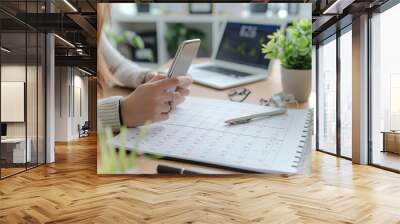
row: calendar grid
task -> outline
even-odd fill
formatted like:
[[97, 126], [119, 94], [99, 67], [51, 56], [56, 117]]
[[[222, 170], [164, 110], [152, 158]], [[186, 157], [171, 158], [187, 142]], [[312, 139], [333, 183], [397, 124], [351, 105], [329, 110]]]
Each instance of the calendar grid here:
[[[261, 171], [281, 168], [282, 164], [276, 164], [276, 160], [284, 155], [290, 165], [295, 158], [298, 145], [306, 119], [306, 110], [288, 110], [287, 114], [259, 120], [244, 124], [229, 126], [223, 122], [230, 118], [273, 110], [274, 108], [256, 105], [209, 99], [189, 97], [185, 103], [171, 115], [169, 120], [163, 122], [151, 124], [148, 129], [148, 133], [144, 140], [140, 142], [138, 151], [189, 160], [246, 169], [256, 171]], [[135, 145], [135, 140], [139, 134], [141, 128], [128, 129], [127, 142], [128, 148]], [[115, 141], [117, 146], [121, 141], [117, 135]], [[299, 136], [299, 138], [292, 137]]]

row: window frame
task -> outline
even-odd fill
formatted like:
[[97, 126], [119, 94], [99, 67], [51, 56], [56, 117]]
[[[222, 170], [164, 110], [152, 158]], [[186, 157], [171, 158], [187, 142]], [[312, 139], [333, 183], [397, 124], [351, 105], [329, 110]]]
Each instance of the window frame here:
[[395, 6], [399, 4], [400, 0], [388, 0], [383, 4], [378, 7], [368, 11], [368, 29], [367, 33], [368, 45], [368, 55], [367, 53], [368, 63], [367, 75], [368, 79], [368, 109], [367, 113], [368, 121], [368, 150], [367, 155], [368, 165], [379, 168], [385, 170], [397, 173], [400, 173], [400, 170], [378, 164], [373, 162], [373, 155], [374, 151], [373, 142], [373, 130], [372, 124], [373, 114], [372, 112], [373, 102], [372, 103], [373, 98], [372, 93], [373, 95], [372, 80], [373, 76], [372, 71], [372, 41], [373, 41], [372, 34], [372, 20], [374, 17], [374, 15], [381, 14]]
[[[341, 110], [340, 106], [341, 100], [340, 94], [341, 74], [341, 67], [340, 62], [341, 58], [340, 51], [340, 41], [341, 36], [347, 33], [352, 31], [351, 27], [352, 23], [351, 22], [340, 28], [338, 26], [336, 32], [327, 37], [323, 39], [318, 41], [316, 45], [316, 88], [316, 151], [322, 152], [331, 155], [346, 159], [347, 160], [352, 160], [352, 158], [342, 155], [341, 150], [341, 121], [340, 114]], [[336, 66], [336, 152], [334, 153], [325, 150], [320, 148], [319, 139], [320, 132], [319, 127], [320, 118], [319, 117], [319, 103], [320, 105], [319, 93], [320, 89], [319, 84], [319, 60], [320, 58], [319, 53], [319, 49], [321, 45], [332, 41], [336, 41], [336, 58], [335, 62]]]
[[[27, 171], [34, 168], [38, 167], [47, 163], [47, 109], [47, 74], [48, 76], [47, 67], [47, 47], [48, 41], [47, 36], [48, 33], [37, 29], [21, 21], [16, 18], [12, 18], [23, 24], [23, 30], [14, 31], [2, 30], [0, 29], [0, 45], [2, 45], [2, 33], [20, 33], [21, 35], [25, 35], [25, 57], [25, 77], [24, 110], [25, 134], [23, 138], [25, 139], [25, 164], [24, 169], [5, 176], [3, 176], [2, 169], [3, 169], [0, 165], [0, 180], [2, 180]], [[28, 166], [27, 158], [28, 136], [28, 123], [27, 100], [28, 66], [28, 34], [36, 34], [36, 61], [34, 62], [36, 67], [36, 90], [35, 92], [37, 101], [36, 102], [36, 125], [36, 136], [31, 137], [34, 138], [39, 139], [39, 120], [41, 120], [43, 127], [43, 142], [42, 149], [43, 155], [41, 155], [43, 162], [39, 162], [39, 145], [37, 140], [36, 151], [36, 159], [35, 163]], [[41, 105], [44, 114], [43, 117], [39, 117], [39, 100], [38, 96], [39, 90], [39, 84], [38, 77], [39, 73], [38, 69], [38, 65], [42, 65], [42, 82], [44, 90], [41, 96], [45, 96], [42, 100], [43, 105]], [[44, 61], [43, 64], [39, 64], [39, 51], [44, 55], [40, 55]], [[2, 55], [0, 52], [0, 83], [1, 79]], [[39, 36], [41, 36], [40, 40], [43, 48], [39, 50]], [[38, 7], [39, 1], [33, 1], [37, 3], [36, 9], [37, 13], [39, 9]], [[27, 16], [27, 6], [25, 3], [25, 16]], [[1, 144], [0, 146], [0, 157], [1, 155]], [[48, 11], [48, 7], [46, 7], [46, 12]], [[3, 12], [7, 12], [0, 8]], [[1, 28], [1, 22], [0, 27]]]

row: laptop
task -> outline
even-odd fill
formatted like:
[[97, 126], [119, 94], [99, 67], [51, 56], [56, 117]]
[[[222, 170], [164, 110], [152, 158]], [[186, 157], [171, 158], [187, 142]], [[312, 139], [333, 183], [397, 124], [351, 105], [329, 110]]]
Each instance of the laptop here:
[[224, 89], [265, 79], [269, 75], [270, 65], [270, 61], [266, 59], [264, 55], [261, 51], [261, 45], [268, 40], [267, 36], [277, 31], [281, 26], [281, 24], [256, 24], [236, 22], [226, 22], [223, 31], [221, 34], [218, 46], [213, 54], [211, 62], [203, 64], [191, 65], [189, 73], [196, 83], [212, 87], [218, 89]]

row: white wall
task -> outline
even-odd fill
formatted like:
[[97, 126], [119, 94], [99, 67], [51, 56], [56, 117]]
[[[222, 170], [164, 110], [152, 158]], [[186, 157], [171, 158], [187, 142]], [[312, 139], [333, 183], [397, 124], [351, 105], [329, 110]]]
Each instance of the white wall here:
[[[75, 105], [72, 111], [72, 115], [71, 124], [72, 129], [71, 132], [72, 138], [78, 138], [79, 136], [78, 130], [77, 128], [78, 124], [83, 125], [85, 121], [88, 121], [88, 81], [87, 77], [83, 77], [79, 75], [75, 75], [74, 78], [74, 90], [72, 98], [74, 99], [74, 103]], [[79, 110], [81, 109], [82, 111]]]
[[68, 88], [69, 84], [68, 67], [56, 67], [55, 70], [55, 141], [68, 141], [68, 132], [69, 132], [68, 128], [69, 106], [68, 102], [69, 98], [68, 94], [69, 92]]
[[[17, 81], [18, 82], [26, 82], [25, 78], [27, 70], [29, 75], [36, 74], [36, 67], [32, 66], [18, 65], [9, 64], [7, 65], [1, 65], [1, 81], [4, 82], [10, 81], [11, 82]], [[26, 122], [7, 122], [7, 137], [25, 137], [25, 130]], [[27, 88], [27, 106], [30, 106], [36, 108], [36, 88]], [[28, 123], [29, 121], [28, 128], [30, 131], [32, 129], [36, 130], [36, 121], [37, 117], [36, 113], [29, 113], [27, 115]], [[36, 85], [36, 81], [30, 80], [28, 76], [28, 81], [30, 85]], [[7, 110], [10, 108], [1, 108], [1, 110]], [[28, 113], [33, 111], [27, 109]], [[34, 120], [34, 124], [30, 123]], [[30, 133], [28, 130], [28, 138]], [[24, 110], [24, 108], [21, 109]]]
[[[25, 79], [26, 69], [25, 65], [2, 65], [1, 68], [1, 81], [16, 81], [23, 82], [27, 81]], [[24, 137], [25, 135], [25, 122], [9, 122], [7, 126], [7, 136], [10, 137]], [[1, 108], [1, 110], [5, 110], [8, 108]], [[28, 69], [32, 69], [30, 68], [28, 67]]]
[[[56, 80], [55, 87], [56, 85], [55, 98], [55, 124], [56, 128], [55, 135], [55, 141], [70, 141], [79, 137], [78, 128], [78, 124], [83, 125], [88, 119], [88, 81], [87, 77], [83, 77], [81, 72], [70, 67], [56, 67]], [[80, 113], [79, 107], [81, 104], [82, 113]]]

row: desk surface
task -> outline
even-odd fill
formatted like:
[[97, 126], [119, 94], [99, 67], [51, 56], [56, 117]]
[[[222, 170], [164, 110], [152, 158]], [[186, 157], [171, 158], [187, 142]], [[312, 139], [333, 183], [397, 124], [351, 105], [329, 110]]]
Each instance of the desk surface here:
[[[239, 172], [226, 169], [217, 168], [175, 161], [163, 160], [164, 159], [155, 160], [147, 157], [139, 156], [137, 162], [138, 165], [135, 169], [128, 172], [134, 174], [152, 174], [156, 173], [156, 168], [158, 164], [161, 164], [184, 168], [202, 173], [213, 174], [230, 174], [239, 173]], [[282, 90], [280, 76], [280, 67], [278, 63], [273, 63], [271, 73], [267, 79], [257, 82], [241, 86], [250, 89], [251, 93], [244, 102], [258, 104], [261, 98], [268, 98]], [[205, 86], [194, 83], [191, 87], [191, 96], [211, 98], [228, 100], [228, 92], [232, 89], [218, 90]], [[105, 97], [117, 95], [127, 96], [133, 89], [114, 87], [112, 88], [104, 88], [101, 95]], [[309, 106], [308, 102], [299, 105], [300, 108], [308, 108]], [[199, 63], [207, 61], [206, 59], [197, 59], [194, 63]], [[163, 65], [160, 69], [162, 70], [169, 66], [170, 62]], [[310, 99], [314, 99], [312, 95]], [[295, 105], [291, 106], [295, 108]]]
[[[251, 90], [251, 93], [248, 97], [244, 102], [258, 104], [261, 98], [269, 99], [272, 95], [282, 91], [281, 83], [280, 68], [279, 63], [272, 63], [271, 73], [267, 79], [261, 81], [243, 85], [239, 87], [245, 87]], [[236, 87], [230, 89], [220, 90], [194, 83], [191, 87], [191, 96], [211, 98], [228, 100], [228, 92]], [[129, 94], [133, 89], [114, 87], [112, 88], [107, 88], [103, 89], [103, 97], [118, 95], [124, 96]], [[300, 108], [305, 108], [309, 107], [308, 101], [299, 105]], [[199, 63], [209, 61], [206, 59], [198, 59], [193, 63]], [[168, 62], [159, 69], [164, 70], [169, 66], [171, 62]], [[310, 101], [314, 98], [311, 94]]]

